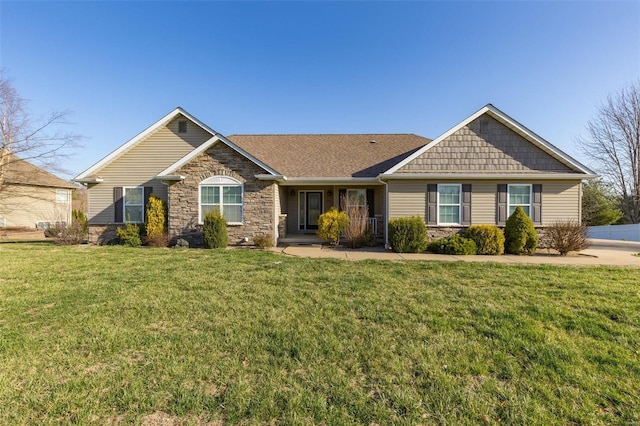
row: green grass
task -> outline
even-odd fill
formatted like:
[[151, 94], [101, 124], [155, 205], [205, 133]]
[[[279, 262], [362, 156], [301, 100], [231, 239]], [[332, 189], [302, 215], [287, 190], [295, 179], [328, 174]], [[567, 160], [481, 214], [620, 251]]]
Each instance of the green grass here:
[[73, 247], [20, 244], [0, 244], [0, 424], [173, 424], [327, 424], [636, 424], [640, 423], [640, 272], [632, 269], [506, 265], [470, 263], [347, 261], [293, 258], [247, 250], [219, 251]]

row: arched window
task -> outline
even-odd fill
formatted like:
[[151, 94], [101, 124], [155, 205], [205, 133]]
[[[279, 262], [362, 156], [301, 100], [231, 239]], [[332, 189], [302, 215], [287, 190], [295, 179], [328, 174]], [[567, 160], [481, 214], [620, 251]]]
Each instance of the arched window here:
[[202, 181], [199, 186], [199, 223], [203, 223], [205, 215], [209, 212], [218, 209], [222, 213], [228, 224], [242, 224], [243, 220], [243, 187], [242, 183], [228, 176], [214, 176]]

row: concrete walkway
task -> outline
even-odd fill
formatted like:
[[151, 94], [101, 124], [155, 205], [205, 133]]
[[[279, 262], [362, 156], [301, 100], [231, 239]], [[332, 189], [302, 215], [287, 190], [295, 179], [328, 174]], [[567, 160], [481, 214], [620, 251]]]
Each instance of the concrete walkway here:
[[410, 260], [453, 261], [478, 262], [490, 262], [514, 264], [542, 264], [595, 266], [600, 265], [633, 267], [640, 268], [640, 257], [633, 255], [640, 253], [640, 243], [608, 240], [590, 240], [591, 246], [587, 249], [579, 253], [571, 253], [566, 256], [560, 256], [547, 249], [539, 250], [534, 256], [516, 256], [512, 255], [492, 256], [462, 256], [425, 253], [416, 254], [412, 253], [395, 253], [380, 247], [358, 249], [336, 248], [318, 244], [310, 245], [292, 245], [273, 248], [274, 251], [287, 255], [299, 257], [332, 258], [356, 261], [370, 259], [399, 261]]

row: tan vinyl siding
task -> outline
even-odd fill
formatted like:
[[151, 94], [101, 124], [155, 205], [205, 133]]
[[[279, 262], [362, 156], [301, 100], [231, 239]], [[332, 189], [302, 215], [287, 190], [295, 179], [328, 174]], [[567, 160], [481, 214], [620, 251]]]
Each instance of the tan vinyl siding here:
[[580, 220], [580, 181], [576, 180], [548, 181], [531, 181], [487, 180], [477, 181], [469, 180], [398, 180], [389, 182], [389, 207], [390, 218], [418, 215], [425, 219], [426, 210], [427, 183], [456, 183], [472, 185], [472, 201], [471, 205], [472, 219], [472, 224], [496, 224], [496, 200], [498, 184], [542, 184], [542, 225], [547, 226], [558, 220]]
[[71, 222], [71, 213], [72, 193], [71, 189], [61, 188], [60, 191], [66, 191], [68, 202], [57, 202], [56, 194], [58, 189], [49, 187], [22, 185], [6, 185], [0, 194], [0, 217], [7, 227], [26, 227], [35, 228], [37, 222], [41, 221], [48, 222]]
[[426, 197], [428, 181], [422, 180], [404, 180], [400, 181], [389, 181], [389, 219], [418, 215], [425, 219], [426, 209]]
[[580, 220], [580, 214], [581, 204], [580, 195], [581, 185], [580, 181], [558, 181], [556, 182], [541, 182], [543, 190], [542, 199], [542, 219], [543, 225], [549, 225], [558, 220], [565, 220], [569, 219], [576, 220]]
[[[397, 173], [410, 173], [433, 172], [444, 173], [466, 171], [476, 173], [492, 173], [499, 172], [522, 173], [553, 172], [573, 172], [573, 170], [539, 148], [517, 133], [503, 124], [485, 114], [473, 121], [439, 143], [398, 170]], [[488, 120], [489, 125], [486, 133], [480, 132], [480, 121]]]
[[101, 224], [114, 223], [113, 188], [119, 186], [152, 186], [154, 195], [167, 201], [167, 186], [152, 178], [213, 136], [192, 122], [188, 121], [188, 133], [178, 133], [178, 121], [187, 120], [184, 116], [178, 116], [169, 123], [129, 150], [97, 172], [95, 176], [102, 178], [105, 182], [90, 186], [89, 193], [89, 219], [91, 224]]

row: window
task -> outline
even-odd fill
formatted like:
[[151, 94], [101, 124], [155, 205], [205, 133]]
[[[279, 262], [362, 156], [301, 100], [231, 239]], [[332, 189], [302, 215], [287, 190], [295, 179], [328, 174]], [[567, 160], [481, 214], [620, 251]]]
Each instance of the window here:
[[178, 132], [181, 133], [187, 133], [187, 121], [183, 120], [178, 122]]
[[135, 223], [144, 223], [144, 187], [123, 187], [123, 214], [124, 222]]
[[519, 185], [508, 185], [508, 216], [510, 216], [515, 210], [517, 206], [521, 206], [524, 210], [527, 215], [531, 216], [531, 192], [532, 186], [529, 184], [521, 184]]
[[438, 224], [443, 225], [457, 225], [461, 224], [461, 184], [438, 184]]
[[207, 179], [200, 184], [200, 193], [199, 197], [200, 205], [200, 215], [199, 222], [202, 223], [206, 214], [217, 209], [221, 212], [228, 224], [242, 224], [243, 220], [243, 185], [235, 179], [224, 176], [216, 176]]
[[68, 203], [69, 201], [69, 190], [65, 189], [57, 189], [56, 192], [56, 202], [59, 203]]
[[358, 207], [360, 208], [364, 208], [367, 206], [366, 193], [366, 189], [347, 189], [347, 203], [346, 208], [347, 212], [352, 208]]

